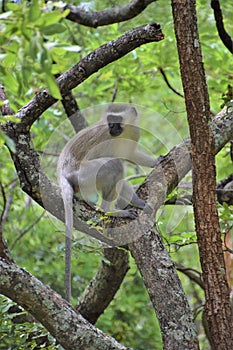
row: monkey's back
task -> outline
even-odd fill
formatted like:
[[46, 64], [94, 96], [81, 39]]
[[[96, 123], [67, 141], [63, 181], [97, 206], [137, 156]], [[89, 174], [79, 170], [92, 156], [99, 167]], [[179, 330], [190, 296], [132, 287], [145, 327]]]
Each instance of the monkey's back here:
[[58, 172], [58, 177], [64, 173], [66, 174], [78, 169], [82, 161], [107, 157], [118, 158], [130, 160], [130, 156], [137, 143], [140, 136], [140, 131], [137, 126], [129, 124], [125, 125], [123, 133], [117, 137], [113, 137], [110, 135], [108, 125], [102, 121], [101, 122], [82, 130], [69, 140], [63, 149], [59, 157], [57, 170]]

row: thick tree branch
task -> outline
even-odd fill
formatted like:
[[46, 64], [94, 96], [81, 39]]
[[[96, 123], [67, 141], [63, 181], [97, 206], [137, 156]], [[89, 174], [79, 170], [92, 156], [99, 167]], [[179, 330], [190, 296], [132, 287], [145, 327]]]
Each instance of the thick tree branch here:
[[99, 317], [104, 311], [112, 300], [119, 288], [129, 268], [128, 252], [125, 250], [117, 248], [105, 248], [104, 251], [104, 260], [102, 260], [102, 264], [94, 278], [90, 282], [88, 286], [83, 294], [79, 300], [79, 302], [76, 308], [82, 315], [86, 319], [93, 324], [96, 322]]
[[79, 6], [77, 7], [72, 5], [68, 5], [64, 8], [70, 10], [70, 12], [66, 18], [70, 20], [85, 26], [96, 28], [102, 26], [125, 21], [135, 17], [141, 13], [147, 6], [157, 0], [133, 0], [126, 5], [120, 7], [110, 8], [103, 11], [95, 12], [91, 12], [84, 10]]
[[211, 6], [214, 11], [214, 15], [219, 36], [226, 48], [232, 53], [233, 53], [233, 42], [230, 35], [227, 33], [224, 26], [222, 13], [220, 5], [219, 0], [211, 0]]
[[[158, 24], [153, 23], [135, 28], [126, 33], [117, 39], [106, 44], [93, 51], [81, 60], [81, 61], [66, 72], [61, 75], [57, 80], [62, 96], [66, 96], [68, 91], [73, 89], [93, 74], [110, 63], [119, 59], [128, 53], [140, 46], [147, 43], [156, 42], [163, 40], [164, 36]], [[57, 101], [53, 96], [49, 94], [48, 89], [45, 89], [40, 92], [25, 106], [17, 113], [16, 117], [20, 117], [22, 126], [27, 130], [33, 123], [49, 107]]]
[[175, 266], [165, 248], [163, 244], [160, 236], [156, 230], [151, 229], [150, 233], [147, 230], [141, 238], [134, 242], [130, 243], [129, 247], [132, 254], [141, 273], [151, 300], [156, 312], [160, 325], [163, 341], [163, 350], [169, 350], [185, 349], [194, 350], [198, 349], [198, 342], [191, 311], [186, 297], [182, 289], [180, 281], [176, 272]]
[[205, 76], [204, 66], [202, 60], [201, 44], [199, 40], [196, 12], [196, 5], [195, 0], [186, 0], [182, 1], [172, 0], [172, 6], [175, 31], [180, 64], [180, 68], [184, 92], [191, 139], [191, 145], [193, 180], [193, 192], [194, 214], [197, 237], [204, 282], [206, 301], [205, 313], [207, 319], [212, 340], [214, 345], [214, 349], [233, 349], [233, 338], [232, 334], [233, 320], [231, 312], [228, 283], [227, 283], [220, 228], [216, 203], [216, 182], [215, 159], [214, 145], [215, 141], [211, 126], [211, 117], [208, 92]]
[[71, 350], [75, 349], [84, 350], [93, 348], [96, 350], [128, 350], [130, 349], [122, 345], [90, 324], [59, 295], [46, 286], [40, 281], [13, 263], [8, 263], [4, 260], [0, 258], [0, 293], [6, 295], [33, 315], [38, 321], [42, 323], [57, 340], [66, 350]]

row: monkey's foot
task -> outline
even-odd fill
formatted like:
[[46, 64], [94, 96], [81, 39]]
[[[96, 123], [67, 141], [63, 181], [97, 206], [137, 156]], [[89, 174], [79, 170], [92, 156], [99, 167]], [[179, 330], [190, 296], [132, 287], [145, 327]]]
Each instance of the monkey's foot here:
[[136, 213], [133, 209], [129, 209], [127, 210], [119, 210], [111, 212], [106, 212], [105, 215], [115, 217], [120, 217], [125, 218], [136, 219], [138, 216], [137, 211]]

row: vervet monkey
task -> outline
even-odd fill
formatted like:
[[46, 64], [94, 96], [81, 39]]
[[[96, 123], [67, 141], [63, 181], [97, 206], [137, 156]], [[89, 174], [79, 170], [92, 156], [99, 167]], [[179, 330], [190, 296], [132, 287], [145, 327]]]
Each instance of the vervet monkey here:
[[88, 203], [97, 202], [99, 192], [102, 198], [101, 208], [106, 212], [112, 209], [111, 206], [115, 202], [114, 208], [118, 211], [112, 215], [135, 218], [136, 214], [131, 210], [125, 209], [128, 204], [141, 209], [148, 209], [144, 200], [140, 199], [131, 185], [124, 180], [124, 176], [123, 159], [142, 166], [151, 167], [155, 166], [155, 159], [138, 150], [137, 145], [140, 135], [140, 130], [137, 124], [137, 111], [133, 106], [125, 104], [110, 104], [99, 122], [82, 130], [67, 142], [59, 157], [57, 170], [59, 183], [64, 204], [65, 213], [66, 235], [66, 299], [70, 301], [71, 288], [70, 263], [72, 231], [73, 225], [73, 193], [80, 192], [84, 200]]

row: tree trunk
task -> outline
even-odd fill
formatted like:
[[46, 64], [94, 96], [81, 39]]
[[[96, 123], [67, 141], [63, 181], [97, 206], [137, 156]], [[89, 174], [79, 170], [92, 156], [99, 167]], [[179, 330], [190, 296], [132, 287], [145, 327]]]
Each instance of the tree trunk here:
[[205, 313], [208, 324], [212, 342], [213, 349], [233, 350], [232, 319], [230, 307], [229, 292], [227, 283], [219, 222], [215, 196], [216, 190], [216, 182], [214, 148], [214, 139], [210, 124], [210, 110], [208, 93], [206, 84], [204, 68], [202, 61], [201, 48], [198, 35], [195, 4], [195, 0], [172, 0], [174, 22], [180, 62], [180, 66], [185, 97], [191, 140], [191, 149], [193, 172], [193, 198], [196, 230], [197, 234], [204, 282], [206, 301]]

